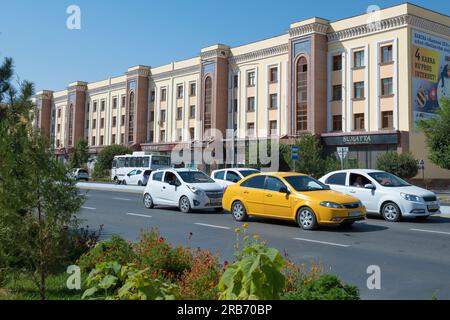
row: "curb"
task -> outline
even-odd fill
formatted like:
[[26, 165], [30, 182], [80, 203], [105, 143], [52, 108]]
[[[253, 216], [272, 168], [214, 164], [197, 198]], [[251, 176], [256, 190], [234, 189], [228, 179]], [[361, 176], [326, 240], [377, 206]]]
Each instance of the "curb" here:
[[142, 195], [145, 189], [145, 187], [135, 186], [117, 185], [97, 183], [84, 183], [80, 182], [75, 185], [80, 189], [87, 190], [107, 191], [118, 192], [137, 194], [141, 194]]

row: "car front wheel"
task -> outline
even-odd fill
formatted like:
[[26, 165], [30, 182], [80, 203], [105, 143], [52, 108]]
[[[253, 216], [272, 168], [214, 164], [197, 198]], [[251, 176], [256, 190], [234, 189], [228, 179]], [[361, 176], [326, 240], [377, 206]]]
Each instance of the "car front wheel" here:
[[144, 199], [143, 199], [145, 207], [148, 209], [152, 209], [154, 206], [154, 204], [152, 198], [150, 194], [146, 193], [144, 196]]
[[401, 213], [399, 207], [395, 203], [391, 202], [388, 202], [383, 205], [381, 212], [383, 217], [386, 221], [393, 222], [398, 222], [401, 218]]
[[297, 216], [297, 222], [302, 229], [307, 230], [312, 230], [317, 229], [318, 225], [317, 220], [315, 214], [312, 210], [312, 209], [305, 207], [301, 208], [300, 209]]
[[180, 199], [179, 204], [179, 208], [181, 212], [186, 213], [192, 212], [191, 211], [191, 205], [189, 199], [185, 196], [184, 196]]
[[242, 202], [241, 201], [237, 201], [233, 203], [231, 210], [231, 212], [236, 221], [246, 221], [248, 218], [248, 214], [247, 216], [246, 210]]

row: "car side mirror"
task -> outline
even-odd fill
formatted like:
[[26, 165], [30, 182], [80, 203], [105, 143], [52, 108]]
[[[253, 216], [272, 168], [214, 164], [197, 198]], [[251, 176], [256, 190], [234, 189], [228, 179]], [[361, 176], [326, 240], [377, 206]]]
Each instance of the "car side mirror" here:
[[367, 189], [375, 190], [377, 188], [372, 184], [367, 184], [363, 187]]
[[285, 187], [281, 187], [279, 190], [280, 193], [284, 193], [288, 195], [290, 194], [290, 191]]

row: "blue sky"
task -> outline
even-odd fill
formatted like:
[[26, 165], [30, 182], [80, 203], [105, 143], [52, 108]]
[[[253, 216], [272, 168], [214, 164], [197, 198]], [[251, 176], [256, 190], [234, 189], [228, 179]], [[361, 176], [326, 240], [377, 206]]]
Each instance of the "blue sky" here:
[[[401, 3], [403, 1], [343, 0], [338, 1], [272, 0], [229, 0], [225, 1], [203, 0], [142, 1], [94, 0], [50, 0], [44, 1], [0, 0], [0, 59], [9, 56], [14, 58], [17, 72], [21, 79], [34, 81], [37, 90], [45, 89], [56, 90], [64, 89], [69, 83], [78, 80], [91, 82], [122, 74], [128, 67], [139, 64], [156, 66], [196, 56], [201, 48], [216, 43], [221, 43], [234, 46], [259, 40], [284, 33], [292, 22], [315, 16], [323, 17], [332, 21], [363, 13], [369, 5], [374, 4], [382, 8]], [[67, 7], [73, 3], [81, 8], [81, 30], [70, 30], [66, 28]], [[412, 3], [449, 15], [450, 9], [450, 1], [430, 1], [414, 0]]]

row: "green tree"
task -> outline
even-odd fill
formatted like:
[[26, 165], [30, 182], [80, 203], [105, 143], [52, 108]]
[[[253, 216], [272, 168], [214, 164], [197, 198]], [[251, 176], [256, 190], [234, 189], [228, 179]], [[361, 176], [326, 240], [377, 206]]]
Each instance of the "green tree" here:
[[[271, 166], [271, 163], [261, 163], [260, 152], [263, 154], [263, 157], [267, 157], [267, 159], [271, 159], [272, 155], [272, 141], [273, 140], [270, 139], [263, 141], [259, 139], [254, 150], [250, 150], [250, 147], [246, 147], [245, 151], [245, 155], [246, 167], [250, 168], [261, 169], [261, 168]], [[276, 151], [278, 155], [279, 166], [278, 171], [290, 171], [290, 167], [288, 163], [286, 163], [285, 158], [281, 155], [284, 153], [280, 150], [286, 149], [286, 145], [279, 143], [278, 147]], [[257, 158], [255, 163], [254, 159], [250, 159], [250, 151], [257, 152], [256, 156]], [[264, 147], [263, 142], [267, 144]]]
[[88, 141], [85, 139], [80, 139], [77, 143], [72, 154], [70, 155], [69, 166], [71, 168], [78, 168], [85, 167], [89, 159], [88, 145]]
[[412, 178], [417, 175], [418, 171], [418, 167], [416, 161], [411, 153], [405, 153], [399, 154], [396, 152], [387, 152], [378, 156], [377, 161], [377, 168], [384, 171], [389, 172], [402, 178], [407, 179]]
[[443, 98], [440, 102], [440, 108], [437, 112], [437, 117], [419, 120], [418, 125], [419, 129], [423, 131], [425, 135], [428, 148], [429, 148], [429, 159], [438, 166], [445, 169], [450, 170], [450, 99]]
[[46, 278], [54, 266], [68, 255], [67, 246], [68, 229], [76, 227], [78, 222], [75, 216], [84, 200], [78, 193], [74, 182], [67, 176], [67, 169], [56, 161], [47, 139], [31, 127], [31, 119], [33, 86], [31, 82], [22, 81], [17, 89], [11, 83], [13, 72], [12, 59], [6, 59], [0, 67], [0, 97], [1, 101], [0, 134], [0, 258], [0, 267], [27, 269], [31, 272], [39, 289], [41, 300], [46, 298]]
[[112, 166], [112, 162], [115, 156], [118, 155], [131, 154], [132, 150], [125, 146], [121, 145], [111, 145], [105, 147], [98, 155], [96, 161], [93, 174], [94, 178], [99, 178], [104, 177], [108, 175], [108, 170], [110, 170]]

